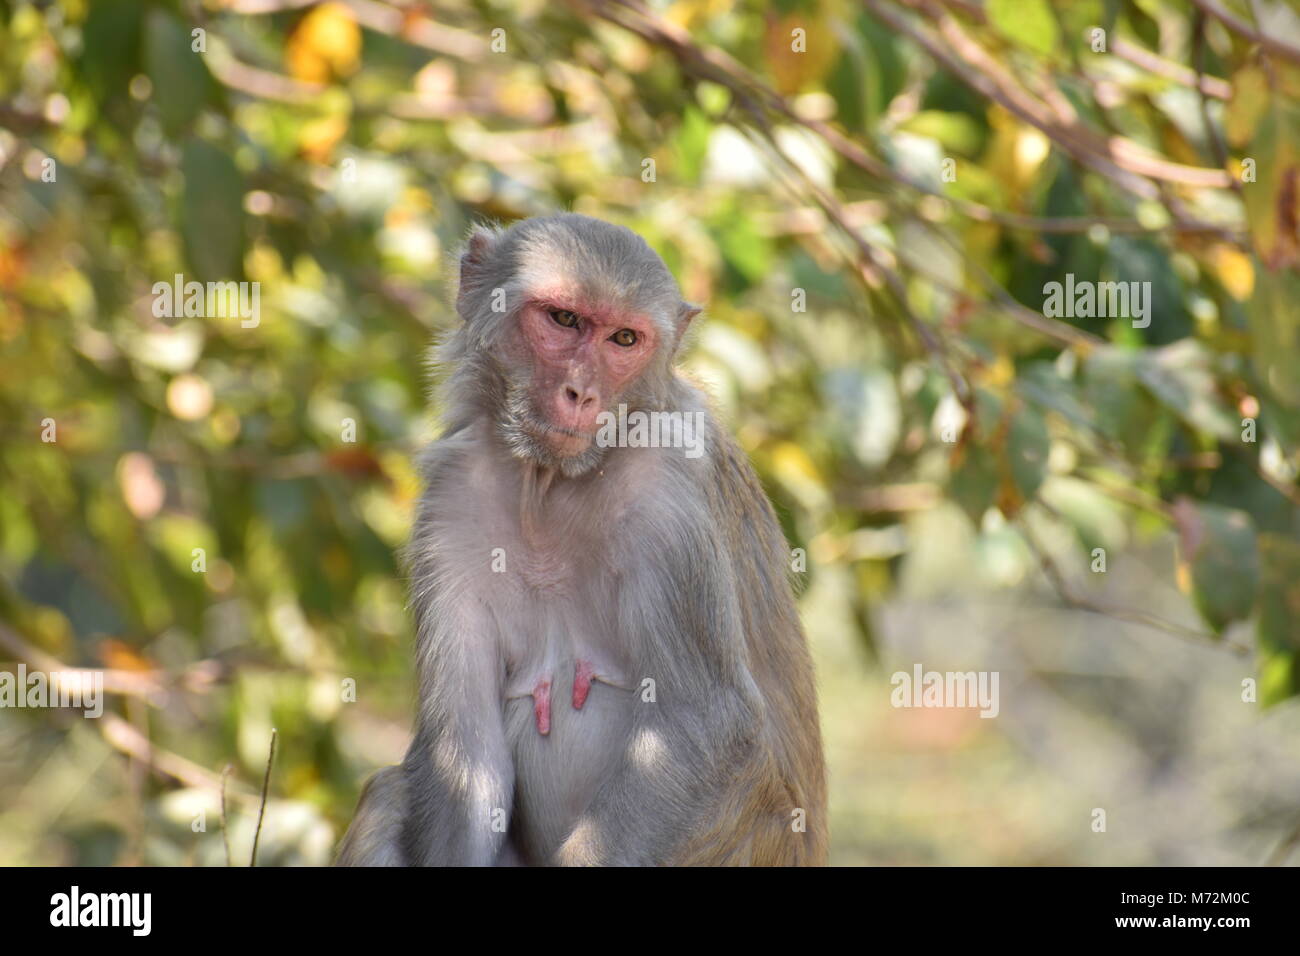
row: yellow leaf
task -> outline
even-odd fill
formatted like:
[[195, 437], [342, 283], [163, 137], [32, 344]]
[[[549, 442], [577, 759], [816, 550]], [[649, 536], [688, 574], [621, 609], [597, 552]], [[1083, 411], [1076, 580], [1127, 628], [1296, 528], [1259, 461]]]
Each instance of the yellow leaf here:
[[731, 5], [730, 0], [675, 0], [664, 14], [666, 20], [685, 29], [690, 29], [698, 22], [704, 22], [728, 12]]
[[838, 39], [825, 21], [804, 15], [794, 14], [779, 18], [769, 13], [765, 31], [764, 44], [767, 62], [770, 66], [778, 91], [785, 95], [797, 93], [810, 84], [821, 79], [838, 58]]
[[299, 150], [304, 157], [320, 164], [327, 164], [331, 162], [333, 149], [348, 130], [348, 121], [346, 117], [335, 115], [305, 123], [299, 133]]
[[1022, 203], [1032, 187], [1041, 168], [1051, 151], [1050, 141], [1038, 130], [1025, 124], [1000, 106], [994, 105], [989, 109], [988, 118], [994, 133], [988, 152], [988, 166], [991, 177], [1006, 188], [1006, 201], [1018, 205]]
[[303, 81], [320, 83], [352, 73], [357, 67], [362, 41], [361, 32], [350, 10], [342, 3], [331, 2], [315, 7], [301, 20], [288, 39], [286, 46], [286, 63], [291, 75]]
[[826, 496], [823, 480], [815, 464], [802, 447], [790, 442], [781, 442], [772, 451], [771, 463], [773, 475], [799, 499], [807, 506], [814, 507], [823, 502]]
[[1300, 263], [1300, 148], [1294, 142], [1294, 131], [1300, 123], [1300, 106], [1279, 100], [1273, 102], [1258, 126], [1249, 147], [1257, 182], [1247, 182], [1243, 190], [1248, 222], [1255, 248], [1264, 267], [1271, 270], [1288, 270]]
[[984, 369], [983, 382], [987, 385], [993, 387], [1010, 385], [1014, 381], [1015, 375], [1015, 366], [1006, 354], [999, 354], [997, 358]]
[[101, 661], [111, 669], [135, 672], [149, 672], [157, 669], [157, 664], [139, 650], [120, 640], [112, 638], [106, 638], [100, 642], [96, 650]]
[[1241, 251], [1226, 244], [1217, 244], [1210, 251], [1211, 265], [1219, 280], [1232, 297], [1239, 301], [1247, 301], [1251, 297], [1254, 287], [1254, 270], [1251, 258]]
[[1228, 141], [1234, 147], [1240, 147], [1249, 142], [1260, 119], [1267, 108], [1270, 97], [1268, 79], [1262, 68], [1256, 65], [1248, 65], [1237, 71], [1232, 77], [1232, 98], [1230, 107], [1225, 111], [1224, 126]]

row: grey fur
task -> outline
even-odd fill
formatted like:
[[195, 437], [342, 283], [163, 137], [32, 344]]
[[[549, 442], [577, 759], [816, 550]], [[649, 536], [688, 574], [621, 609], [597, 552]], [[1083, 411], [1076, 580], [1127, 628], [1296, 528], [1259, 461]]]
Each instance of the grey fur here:
[[[337, 860], [341, 865], [819, 863], [825, 855], [825, 784], [811, 667], [786, 574], [788, 547], [746, 458], [714, 418], [703, 395], [673, 371], [673, 359], [694, 309], [684, 303], [663, 262], [631, 231], [586, 217], [564, 215], [524, 221], [504, 231], [477, 231], [466, 247], [458, 309], [465, 321], [444, 347], [446, 432], [423, 457], [424, 492], [407, 553], [417, 637], [420, 706], [414, 739], [403, 765], [381, 771], [367, 787]], [[665, 346], [626, 395], [606, 397], [639, 409], [706, 413], [705, 455], [694, 460], [671, 448], [594, 448], [577, 460], [557, 461], [518, 425], [529, 413], [524, 364], [512, 339], [517, 311], [527, 291], [562, 274], [595, 297], [651, 315]], [[530, 690], [544, 674], [553, 678], [551, 730], [545, 737], [535, 727]], [[592, 660], [598, 676], [581, 711], [569, 703], [575, 660]], [[490, 311], [494, 288], [506, 289], [507, 312]], [[492, 549], [505, 549], [506, 573], [491, 572]], [[807, 813], [807, 832], [791, 830], [794, 809]], [[643, 702], [644, 680], [653, 680], [657, 701]]]

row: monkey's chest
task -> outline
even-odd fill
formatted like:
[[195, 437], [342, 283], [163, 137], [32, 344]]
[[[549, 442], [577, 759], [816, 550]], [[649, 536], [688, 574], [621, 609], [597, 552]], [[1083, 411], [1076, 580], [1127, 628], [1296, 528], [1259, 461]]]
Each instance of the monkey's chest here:
[[506, 640], [506, 682], [503, 706], [504, 728], [514, 761], [515, 790], [510, 839], [528, 862], [543, 862], [562, 842], [590, 804], [601, 784], [614, 773], [624, 756], [630, 734], [634, 692], [628, 664], [609, 648], [608, 636], [597, 632], [597, 623], [544, 603], [534, 606], [528, 616]]

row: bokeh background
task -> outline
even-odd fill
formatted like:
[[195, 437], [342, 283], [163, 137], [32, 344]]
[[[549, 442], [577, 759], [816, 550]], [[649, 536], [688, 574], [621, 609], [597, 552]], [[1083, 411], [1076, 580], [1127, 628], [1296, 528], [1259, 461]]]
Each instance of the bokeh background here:
[[[0, 864], [186, 864], [247, 865], [273, 727], [278, 733], [258, 865], [327, 863], [369, 770], [401, 759], [411, 716], [410, 634], [398, 561], [418, 491], [411, 454], [438, 433], [425, 354], [451, 325], [455, 250], [471, 224], [570, 209], [629, 225], [665, 257], [690, 299], [706, 304], [682, 364], [711, 389], [806, 559], [800, 598], [819, 670], [832, 788], [832, 861], [840, 864], [1295, 863], [1300, 835], [1300, 484], [1300, 8], [1285, 0], [727, 0], [519, 2], [0, 0], [0, 662], [102, 669], [112, 692], [98, 721], [66, 710], [0, 709]], [[998, 669], [1001, 714], [891, 708], [891, 673]], [[1149, 282], [1152, 322], [1046, 316], [1044, 284], [1076, 280]], [[259, 283], [261, 318], [155, 315], [153, 284], [175, 277]]]

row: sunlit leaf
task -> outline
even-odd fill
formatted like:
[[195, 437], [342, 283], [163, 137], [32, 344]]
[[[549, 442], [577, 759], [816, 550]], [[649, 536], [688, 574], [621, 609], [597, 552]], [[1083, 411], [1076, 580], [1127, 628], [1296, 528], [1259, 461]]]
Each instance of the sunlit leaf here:
[[986, 11], [990, 21], [1003, 36], [1028, 49], [1043, 55], [1051, 55], [1055, 50], [1059, 41], [1058, 25], [1047, 0], [989, 0]]

